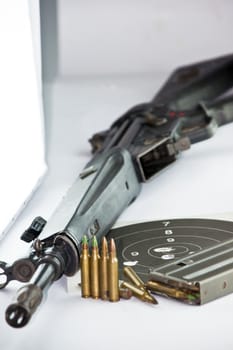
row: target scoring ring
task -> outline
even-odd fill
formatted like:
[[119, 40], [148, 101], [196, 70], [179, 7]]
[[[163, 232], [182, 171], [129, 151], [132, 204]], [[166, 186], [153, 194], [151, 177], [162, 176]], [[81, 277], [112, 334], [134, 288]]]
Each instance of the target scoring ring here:
[[113, 238], [115, 239], [119, 261], [120, 279], [123, 275], [123, 268], [125, 265], [134, 267], [134, 269], [142, 278], [146, 276], [150, 267], [159, 267], [168, 263], [172, 260], [184, 259], [201, 250], [207, 249], [220, 243], [233, 238], [233, 222], [220, 220], [200, 219], [176, 219], [172, 220], [147, 222], [125, 226], [111, 230], [107, 239]]

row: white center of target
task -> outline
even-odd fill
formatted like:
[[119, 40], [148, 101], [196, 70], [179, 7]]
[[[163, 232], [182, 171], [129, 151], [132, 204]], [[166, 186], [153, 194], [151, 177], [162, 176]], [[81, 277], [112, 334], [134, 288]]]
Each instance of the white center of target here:
[[174, 251], [174, 248], [172, 247], [161, 247], [153, 249], [154, 252], [169, 252]]

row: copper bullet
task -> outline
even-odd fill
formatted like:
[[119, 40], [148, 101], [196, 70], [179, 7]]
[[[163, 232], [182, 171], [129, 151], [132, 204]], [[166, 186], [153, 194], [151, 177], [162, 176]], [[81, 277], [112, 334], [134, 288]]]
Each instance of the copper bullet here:
[[108, 252], [108, 246], [107, 242], [106, 237], [103, 237], [102, 241], [101, 250], [101, 254], [99, 262], [99, 266], [100, 288], [100, 296], [102, 300], [108, 300], [108, 263], [109, 259]]
[[100, 294], [99, 289], [99, 261], [98, 244], [97, 240], [95, 236], [93, 236], [92, 243], [92, 250], [90, 260], [90, 270], [91, 290], [91, 295], [94, 299], [98, 299]]
[[86, 298], [90, 296], [90, 278], [89, 259], [89, 253], [87, 237], [85, 236], [83, 236], [82, 245], [82, 253], [80, 257], [81, 271], [81, 291], [82, 297]]
[[121, 287], [123, 288], [127, 288], [131, 290], [134, 296], [143, 301], [154, 304], [158, 304], [157, 300], [152, 296], [147, 293], [146, 292], [146, 291], [139, 288], [135, 286], [128, 282], [125, 282], [125, 281], [121, 283]]
[[109, 300], [113, 302], [118, 301], [119, 301], [119, 286], [118, 267], [118, 259], [117, 259], [115, 243], [113, 239], [110, 240], [109, 255], [108, 274], [109, 294]]

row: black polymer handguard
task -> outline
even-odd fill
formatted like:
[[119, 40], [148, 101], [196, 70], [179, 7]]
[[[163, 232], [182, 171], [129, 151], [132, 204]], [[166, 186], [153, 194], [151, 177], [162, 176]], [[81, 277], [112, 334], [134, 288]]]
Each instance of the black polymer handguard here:
[[179, 68], [170, 76], [168, 80], [151, 102], [141, 104], [129, 110], [113, 124], [109, 130], [94, 135], [90, 141], [93, 148], [93, 153], [97, 154], [113, 147], [122, 147], [128, 149], [134, 158], [138, 173], [142, 181], [146, 181], [162, 169], [173, 162], [180, 150], [184, 150], [188, 148], [190, 143], [195, 143], [206, 139], [212, 136], [218, 127], [233, 121], [233, 95], [228, 94], [229, 90], [233, 87], [233, 55], [226, 56], [194, 64]]
[[4, 288], [12, 279], [30, 283], [18, 291], [14, 303], [9, 306], [6, 311], [6, 320], [12, 326], [18, 328], [26, 325], [43, 299], [45, 293], [51, 284], [63, 275], [71, 276], [78, 270], [81, 250], [81, 241], [83, 234], [87, 235], [89, 242], [94, 235], [99, 241], [102, 236], [106, 235], [121, 213], [133, 202], [140, 192], [142, 182], [146, 181], [175, 161], [181, 150], [189, 148], [190, 144], [204, 140], [212, 136], [217, 127], [233, 121], [233, 97], [227, 94], [233, 85], [233, 55], [223, 57], [181, 68], [173, 73], [164, 86], [151, 102], [138, 105], [127, 112], [114, 123], [109, 130], [94, 135], [90, 141], [92, 145], [94, 156], [77, 178], [47, 223], [41, 217], [37, 217], [21, 237], [24, 241], [29, 242], [33, 241], [28, 258], [16, 260], [12, 265], [0, 262], [0, 276], [3, 280], [0, 288]]

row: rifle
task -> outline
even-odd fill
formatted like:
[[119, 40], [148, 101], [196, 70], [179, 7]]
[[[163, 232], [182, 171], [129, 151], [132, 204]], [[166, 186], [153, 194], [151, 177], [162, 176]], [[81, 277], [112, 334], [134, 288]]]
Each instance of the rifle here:
[[0, 261], [1, 274], [5, 279], [0, 288], [4, 288], [11, 280], [16, 280], [30, 283], [19, 289], [14, 302], [6, 309], [6, 320], [9, 325], [18, 328], [26, 325], [44, 297], [51, 284], [63, 275], [71, 276], [78, 272], [81, 248], [81, 241], [84, 233], [90, 241], [94, 234], [98, 240], [108, 232], [122, 212], [135, 200], [139, 193], [143, 182], [147, 181], [174, 162], [183, 150], [188, 149], [191, 144], [204, 140], [212, 136], [218, 127], [233, 121], [233, 98], [227, 93], [233, 85], [233, 54], [179, 68], [170, 76], [168, 80], [152, 101], [138, 105], [129, 110], [114, 123], [108, 130], [95, 134], [90, 140], [92, 147], [93, 157], [75, 181], [47, 223], [42, 217], [36, 217], [28, 229], [22, 234], [21, 239], [31, 244], [28, 257], [16, 260], [12, 265]]

